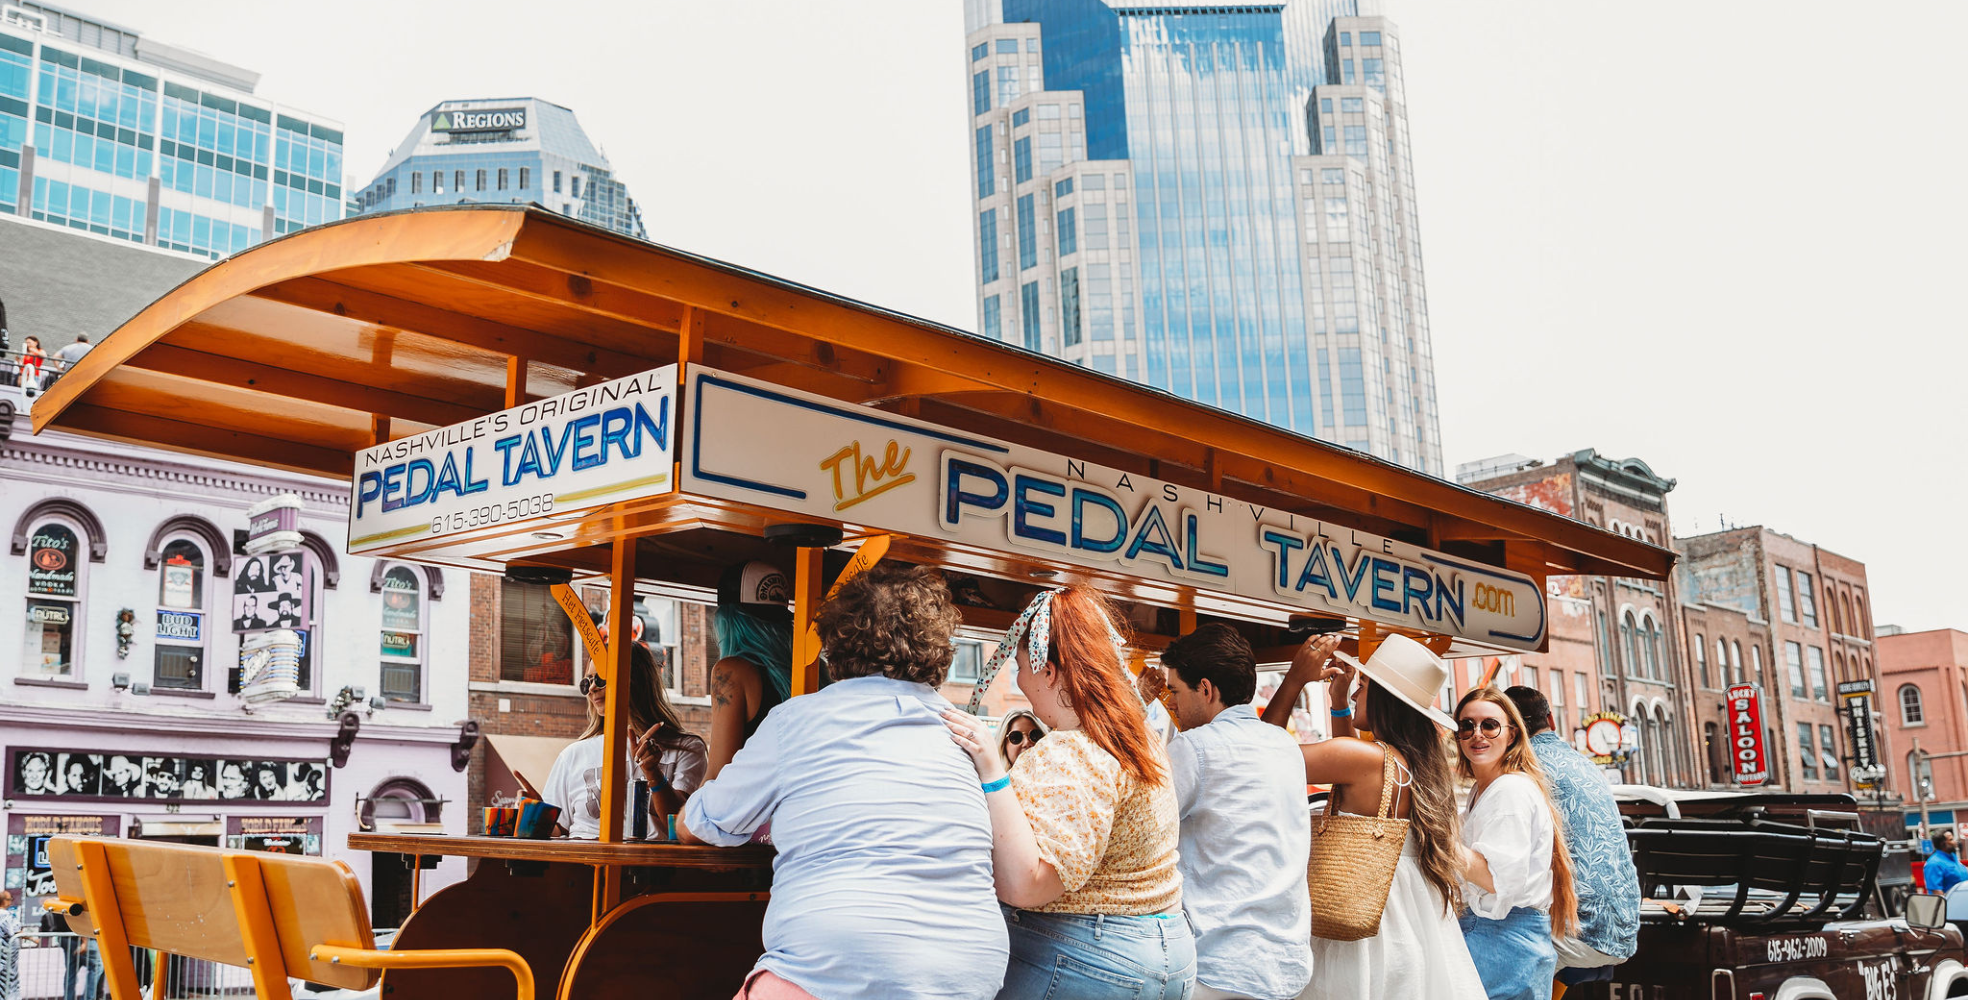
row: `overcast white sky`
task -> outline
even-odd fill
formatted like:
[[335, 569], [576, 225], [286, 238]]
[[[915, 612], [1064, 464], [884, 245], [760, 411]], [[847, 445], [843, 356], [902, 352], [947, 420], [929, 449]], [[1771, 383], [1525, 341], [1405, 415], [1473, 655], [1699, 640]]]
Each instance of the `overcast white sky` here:
[[[1867, 562], [1879, 623], [1968, 628], [1968, 543], [1963, 543], [1965, 326], [1957, 304], [1967, 262], [1959, 40], [1968, 36], [1968, 4], [1786, 1], [1621, 4], [1386, 0], [1402, 34], [1447, 464], [1508, 452], [1547, 458], [1589, 446], [1614, 457], [1637, 456], [1680, 484], [1669, 500], [1677, 534], [1760, 523]], [[424, 110], [444, 99], [533, 95], [572, 107], [642, 206], [651, 238], [962, 327], [973, 328], [962, 8], [959, 0], [753, 0], [448, 4], [363, 0], [324, 6], [217, 0], [58, 0], [73, 7], [264, 73], [260, 94], [347, 123], [347, 173], [364, 184]]]

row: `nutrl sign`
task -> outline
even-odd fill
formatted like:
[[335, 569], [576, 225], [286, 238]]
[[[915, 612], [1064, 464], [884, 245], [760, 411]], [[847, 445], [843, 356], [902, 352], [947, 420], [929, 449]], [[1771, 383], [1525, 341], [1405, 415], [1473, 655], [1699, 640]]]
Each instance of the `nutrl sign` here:
[[1731, 687], [1727, 692], [1731, 757], [1736, 784], [1748, 787], [1763, 785], [1769, 779], [1764, 727], [1761, 719], [1760, 692], [1756, 685], [1745, 684]]

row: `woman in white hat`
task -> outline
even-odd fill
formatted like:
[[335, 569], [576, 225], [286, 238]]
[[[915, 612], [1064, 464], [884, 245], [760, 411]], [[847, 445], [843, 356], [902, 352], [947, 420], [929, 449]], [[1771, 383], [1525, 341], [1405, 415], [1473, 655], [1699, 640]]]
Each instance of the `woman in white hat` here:
[[[1357, 727], [1371, 731], [1374, 741], [1340, 738], [1302, 746], [1308, 783], [1332, 785], [1331, 810], [1374, 817], [1380, 809], [1384, 762], [1391, 758], [1396, 775], [1389, 815], [1411, 822], [1376, 935], [1351, 942], [1312, 938], [1314, 977], [1300, 998], [1431, 997], [1478, 1000], [1485, 994], [1456, 919], [1461, 906], [1460, 850], [1453, 774], [1449, 768], [1441, 730], [1454, 728], [1453, 719], [1429, 704], [1448, 678], [1447, 665], [1419, 643], [1398, 634], [1385, 639], [1366, 664], [1337, 651], [1339, 635], [1309, 639], [1296, 655], [1282, 684], [1265, 709], [1264, 720], [1283, 726], [1304, 685], [1322, 679], [1328, 683], [1334, 736], [1353, 737]], [[1315, 915], [1323, 902], [1316, 898], [1311, 901]]]

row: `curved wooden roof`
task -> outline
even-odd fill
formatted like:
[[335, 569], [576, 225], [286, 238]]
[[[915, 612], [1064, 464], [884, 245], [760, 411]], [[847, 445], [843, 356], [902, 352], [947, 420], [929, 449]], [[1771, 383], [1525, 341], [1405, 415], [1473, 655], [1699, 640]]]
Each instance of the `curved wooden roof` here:
[[276, 239], [211, 266], [131, 318], [58, 382], [32, 409], [36, 432], [49, 427], [329, 476], [347, 476], [356, 450], [507, 407], [510, 372], [523, 376], [521, 399], [540, 398], [683, 359], [1310, 516], [1536, 574], [1581, 573], [1664, 578], [1675, 557], [1666, 550], [1063, 361], [702, 257], [595, 229], [538, 208], [464, 206], [360, 217]]

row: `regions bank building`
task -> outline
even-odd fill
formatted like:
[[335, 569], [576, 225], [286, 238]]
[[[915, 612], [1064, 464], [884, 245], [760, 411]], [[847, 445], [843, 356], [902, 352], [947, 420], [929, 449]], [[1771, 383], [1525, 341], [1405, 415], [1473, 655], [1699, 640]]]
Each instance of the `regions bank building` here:
[[609, 161], [587, 135], [570, 109], [536, 98], [444, 101], [423, 114], [374, 179], [352, 196], [353, 214], [452, 204], [536, 204], [599, 227], [639, 238], [647, 238], [640, 211], [624, 184], [614, 178]]

